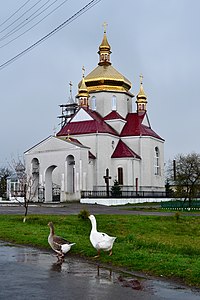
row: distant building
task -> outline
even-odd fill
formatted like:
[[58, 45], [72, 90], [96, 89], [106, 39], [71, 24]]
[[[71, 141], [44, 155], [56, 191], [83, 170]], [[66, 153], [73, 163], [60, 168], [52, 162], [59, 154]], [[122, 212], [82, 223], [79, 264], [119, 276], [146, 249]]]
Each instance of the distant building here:
[[[151, 127], [147, 111], [147, 96], [144, 91], [142, 77], [139, 90], [135, 102], [131, 89], [131, 82], [113, 67], [110, 60], [111, 48], [107, 39], [106, 30], [98, 50], [99, 58], [98, 66], [86, 76], [83, 71], [83, 77], [78, 86], [78, 93], [75, 100], [72, 99], [71, 90], [69, 100], [65, 105], [61, 105], [62, 110], [61, 117], [61, 130], [54, 136], [50, 136], [25, 152], [25, 157], [27, 174], [32, 177], [35, 186], [40, 187], [34, 201], [52, 201], [56, 200], [69, 201], [80, 199], [81, 191], [97, 191], [106, 190], [105, 179], [109, 181], [111, 187], [116, 179], [123, 190], [144, 191], [164, 191], [164, 141]], [[135, 112], [133, 106], [136, 106]]]

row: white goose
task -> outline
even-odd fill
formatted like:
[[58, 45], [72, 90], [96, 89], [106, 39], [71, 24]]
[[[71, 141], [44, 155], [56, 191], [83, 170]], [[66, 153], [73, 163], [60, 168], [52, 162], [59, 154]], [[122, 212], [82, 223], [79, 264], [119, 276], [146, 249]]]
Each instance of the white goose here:
[[106, 251], [110, 251], [109, 256], [113, 255], [112, 254], [112, 250], [113, 244], [116, 238], [117, 237], [112, 237], [106, 234], [107, 233], [98, 232], [97, 229], [97, 225], [96, 220], [94, 215], [90, 215], [88, 218], [90, 219], [92, 226], [91, 232], [90, 235], [90, 239], [91, 243], [96, 250], [98, 251], [98, 255], [94, 257], [98, 257], [100, 256], [100, 252], [101, 250]]
[[57, 254], [57, 256], [59, 260], [64, 258], [64, 254], [66, 254], [71, 248], [75, 243], [72, 243], [63, 238], [59, 236], [56, 236], [54, 231], [54, 227], [52, 222], [49, 222], [48, 225], [50, 229], [50, 233], [48, 237], [48, 242], [51, 247]]

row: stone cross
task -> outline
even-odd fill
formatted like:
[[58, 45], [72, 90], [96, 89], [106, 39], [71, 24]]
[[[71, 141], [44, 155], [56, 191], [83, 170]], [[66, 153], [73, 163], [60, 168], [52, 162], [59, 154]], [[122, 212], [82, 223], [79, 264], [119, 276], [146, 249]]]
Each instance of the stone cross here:
[[106, 171], [106, 175], [104, 176], [103, 177], [105, 181], [106, 185], [106, 191], [108, 198], [109, 196], [109, 179], [111, 179], [111, 176], [109, 176], [109, 170], [107, 167]]

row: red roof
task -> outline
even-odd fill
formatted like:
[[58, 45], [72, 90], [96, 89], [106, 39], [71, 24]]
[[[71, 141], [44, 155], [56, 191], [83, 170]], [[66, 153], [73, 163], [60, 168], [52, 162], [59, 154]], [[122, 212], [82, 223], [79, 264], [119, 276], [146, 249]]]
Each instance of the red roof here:
[[115, 135], [119, 135], [118, 134], [110, 125], [108, 125], [98, 113], [89, 109], [85, 109], [89, 115], [94, 119], [92, 120], [80, 121], [74, 122], [70, 122], [74, 119], [72, 118], [57, 134], [57, 136], [64, 136], [70, 134], [70, 136], [73, 135], [83, 134], [98, 133], [107, 133]]
[[137, 113], [129, 113], [126, 118], [127, 123], [124, 126], [120, 135], [121, 137], [126, 136], [150, 136], [163, 140], [160, 136], [155, 133], [151, 128], [143, 124], [142, 123], [143, 120], [146, 114], [146, 113], [139, 114]]
[[116, 111], [112, 111], [112, 112], [108, 114], [108, 115], [104, 117], [104, 120], [121, 119], [126, 120]]
[[[70, 120], [57, 134], [57, 136], [68, 136], [69, 133], [70, 136], [77, 135], [95, 133], [105, 133], [114, 135], [119, 137], [119, 133], [104, 121], [114, 119], [119, 119], [119, 118], [124, 120], [116, 111], [113, 111], [105, 117], [103, 119], [100, 114], [95, 111], [93, 111], [88, 108], [80, 108], [85, 110], [92, 119], [93, 120], [74, 121], [73, 123], [73, 119], [77, 114], [79, 110], [77, 112]], [[121, 137], [130, 136], [151, 136], [163, 140], [160, 136], [155, 133], [150, 127], [143, 124], [142, 123], [146, 114], [147, 113], [128, 113], [125, 119], [127, 121], [122, 130], [120, 135]]]
[[132, 150], [121, 140], [120, 139], [111, 157], [112, 158], [119, 158], [128, 157], [132, 157], [140, 159], [140, 156], [137, 154]]

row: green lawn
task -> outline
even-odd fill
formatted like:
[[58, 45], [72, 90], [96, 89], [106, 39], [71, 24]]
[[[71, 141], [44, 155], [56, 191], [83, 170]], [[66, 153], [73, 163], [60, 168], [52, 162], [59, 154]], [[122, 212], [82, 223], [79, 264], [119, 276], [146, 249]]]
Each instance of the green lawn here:
[[[142, 271], [149, 274], [172, 278], [177, 278], [188, 284], [200, 287], [200, 218], [181, 216], [178, 221], [174, 216], [167, 216], [163, 217], [155, 216], [140, 216], [104, 215], [96, 216], [99, 231], [103, 231], [113, 236], [117, 236], [113, 249], [113, 254], [110, 258], [107, 253], [102, 253], [100, 261], [125, 268], [134, 271]], [[95, 249], [90, 245], [89, 236], [91, 225], [89, 219], [85, 220], [79, 219], [78, 216], [49, 216], [45, 215], [29, 216], [25, 224], [22, 221], [23, 217], [10, 215], [0, 215], [0, 239], [10, 241], [21, 244], [25, 244], [50, 249], [47, 240], [49, 230], [47, 223], [50, 221], [54, 222], [56, 234], [66, 238], [77, 244], [71, 248], [71, 253], [75, 254], [93, 259], [96, 254]]]

